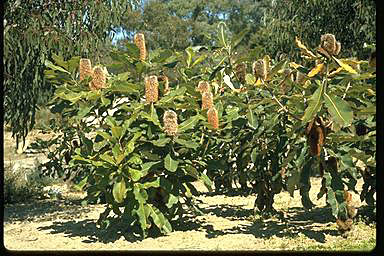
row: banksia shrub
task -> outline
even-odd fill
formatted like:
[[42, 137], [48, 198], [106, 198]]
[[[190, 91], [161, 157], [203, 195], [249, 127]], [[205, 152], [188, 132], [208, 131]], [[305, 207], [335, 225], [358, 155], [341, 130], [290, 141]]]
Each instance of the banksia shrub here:
[[317, 117], [309, 123], [308, 124], [306, 128], [306, 131], [307, 141], [310, 147], [310, 154], [313, 156], [320, 156], [321, 150], [323, 146], [326, 134], [325, 133], [325, 127], [323, 124], [322, 120], [318, 117]]
[[245, 81], [246, 71], [247, 67], [246, 63], [240, 63], [236, 65], [234, 69], [235, 69], [235, 72], [237, 77], [240, 81], [242, 83], [246, 82]]
[[92, 76], [93, 72], [92, 65], [91, 66], [91, 61], [88, 59], [86, 59], [82, 58], [81, 60], [80, 58], [79, 69], [79, 74], [80, 82], [88, 76]]
[[202, 95], [202, 110], [206, 109], [210, 109], [213, 105], [213, 94], [210, 92], [204, 92]]
[[97, 89], [105, 88], [106, 84], [106, 73], [103, 67], [98, 66], [93, 69], [92, 79], [93, 78], [91, 82], [90, 87], [92, 90]]
[[164, 114], [163, 118], [164, 128], [165, 133], [170, 136], [174, 136], [176, 135], [178, 130], [177, 115], [174, 111], [170, 110], [167, 110]]
[[219, 123], [218, 112], [214, 106], [213, 106], [208, 110], [207, 114], [208, 122], [213, 128], [213, 129], [217, 130], [219, 127]]
[[145, 93], [146, 101], [147, 103], [156, 102], [158, 99], [158, 80], [157, 76], [148, 76], [150, 77], [145, 77]]
[[253, 72], [256, 78], [262, 78], [260, 79], [266, 80], [267, 78], [267, 63], [262, 59], [260, 59], [256, 61], [253, 63], [252, 69], [253, 67]]
[[196, 87], [196, 91], [198, 91], [202, 94], [206, 92], [210, 92], [211, 90], [209, 82], [205, 81], [200, 81], [198, 84], [197, 89]]
[[341, 43], [336, 41], [336, 39], [334, 35], [332, 34], [325, 34], [321, 36], [321, 41], [320, 48], [321, 48], [327, 52], [328, 54], [332, 56], [332, 55], [335, 56], [339, 54], [341, 49]]
[[136, 34], [135, 33], [134, 40], [134, 44], [139, 48], [140, 52], [140, 60], [143, 61], [146, 59], [146, 50], [144, 34], [140, 33]]

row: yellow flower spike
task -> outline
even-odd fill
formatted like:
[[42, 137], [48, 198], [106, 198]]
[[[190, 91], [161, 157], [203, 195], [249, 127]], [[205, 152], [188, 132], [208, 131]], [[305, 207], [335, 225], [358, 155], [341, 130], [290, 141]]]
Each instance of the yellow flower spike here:
[[157, 76], [147, 76], [149, 77], [145, 77], [145, 93], [146, 101], [147, 103], [156, 102], [158, 99], [158, 80]]
[[211, 90], [211, 88], [209, 82], [205, 81], [200, 81], [198, 84], [197, 89], [196, 87], [196, 91], [198, 91], [202, 94], [206, 92], [210, 92]]
[[206, 109], [210, 109], [213, 105], [213, 94], [210, 92], [204, 92], [202, 95], [202, 110]]
[[178, 129], [177, 115], [174, 111], [170, 110], [166, 110], [163, 117], [164, 129], [165, 133], [170, 136], [174, 136], [177, 135]]
[[136, 34], [135, 33], [134, 40], [134, 44], [139, 48], [140, 52], [140, 59], [141, 61], [145, 61], [147, 53], [146, 52], [145, 39], [144, 34], [140, 33]]
[[92, 65], [91, 66], [91, 62], [89, 59], [81, 58], [79, 64], [79, 76], [80, 82], [88, 76], [92, 76], [93, 72]]
[[216, 130], [219, 128], [219, 123], [218, 112], [214, 106], [212, 106], [208, 111], [207, 113], [208, 123], [211, 124], [212, 128]]
[[107, 87], [106, 86], [106, 74], [104, 68], [100, 66], [96, 66], [93, 70], [92, 78], [93, 78], [90, 84], [91, 91], [92, 90], [99, 89]]

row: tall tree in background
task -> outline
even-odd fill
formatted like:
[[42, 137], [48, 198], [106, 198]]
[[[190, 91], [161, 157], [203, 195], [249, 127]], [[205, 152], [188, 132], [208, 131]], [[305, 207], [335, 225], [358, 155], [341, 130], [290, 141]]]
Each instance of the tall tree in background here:
[[369, 49], [364, 49], [364, 43], [371, 44], [376, 41], [376, 6], [375, 1], [359, 0], [330, 0], [326, 1], [320, 0], [268, 0], [270, 6], [265, 9], [265, 14], [262, 21], [262, 26], [260, 30], [252, 36], [249, 45], [251, 48], [259, 46], [264, 49], [264, 51], [272, 56], [278, 55], [281, 53], [287, 54], [290, 58], [295, 59], [299, 58], [300, 53], [296, 49], [293, 43], [296, 36], [300, 37], [308, 46], [313, 47], [318, 46], [322, 34], [330, 33], [335, 35], [342, 44], [341, 56], [355, 56], [362, 59], [368, 58], [370, 51]]
[[53, 88], [43, 79], [44, 65], [45, 61], [51, 59], [54, 53], [65, 58], [76, 56], [88, 57], [100, 62], [103, 51], [110, 40], [110, 35], [114, 27], [118, 27], [120, 23], [120, 17], [131, 10], [134, 1], [118, 0], [86, 0], [82, 1], [60, 0], [17, 0], [15, 1], [5, 1], [4, 6], [4, 56], [3, 60], [4, 70], [3, 76], [4, 80], [3, 92], [4, 98], [4, 119], [10, 126], [18, 144], [21, 138], [25, 138], [29, 131], [33, 128], [35, 120], [35, 112], [39, 105], [45, 103], [51, 94]]
[[[177, 50], [184, 50], [186, 47], [196, 45], [212, 45], [217, 29], [217, 25], [222, 21], [226, 22], [228, 30], [235, 35], [247, 27], [249, 27], [251, 33], [257, 31], [261, 18], [263, 13], [261, 7], [265, 5], [262, 1], [244, 0], [240, 1], [226, 0], [150, 0], [143, 3], [142, 8], [125, 14], [123, 18], [123, 29], [127, 34], [127, 40], [132, 40], [133, 34], [138, 31], [144, 32], [149, 49], [164, 48], [171, 48]], [[249, 34], [242, 44], [245, 45], [249, 38]]]

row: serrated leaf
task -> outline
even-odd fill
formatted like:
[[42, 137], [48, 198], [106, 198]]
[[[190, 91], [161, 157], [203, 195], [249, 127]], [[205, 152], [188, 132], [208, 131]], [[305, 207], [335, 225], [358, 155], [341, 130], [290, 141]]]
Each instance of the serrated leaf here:
[[162, 233], [167, 234], [171, 232], [172, 232], [172, 226], [159, 209], [152, 205], [148, 205], [146, 206], [150, 208], [150, 215], [152, 218], [156, 226], [160, 229]]
[[151, 187], [155, 187], [156, 188], [160, 187], [160, 177], [157, 177], [156, 180], [149, 182], [147, 182], [143, 184], [143, 188], [146, 189]]
[[164, 166], [167, 170], [171, 172], [175, 172], [176, 171], [178, 167], [179, 161], [173, 160], [170, 155], [171, 154], [167, 154], [167, 155], [164, 160]]
[[219, 40], [222, 45], [222, 46], [227, 47], [225, 35], [224, 30], [224, 28], [226, 25], [224, 22], [220, 22], [218, 25], [219, 32], [218, 34]]
[[319, 73], [324, 67], [324, 63], [321, 63], [319, 64], [309, 72], [307, 76], [310, 77], [312, 77]]
[[325, 85], [321, 84], [314, 93], [309, 100], [309, 104], [306, 110], [302, 119], [302, 123], [306, 123], [314, 117], [320, 109], [322, 102], [324, 91], [324, 86]]
[[108, 152], [105, 152], [104, 154], [100, 156], [100, 159], [104, 160], [104, 161], [109, 163], [113, 165], [115, 164], [114, 158], [112, 156], [108, 155]]
[[358, 74], [357, 71], [355, 71], [352, 67], [345, 63], [341, 60], [337, 59], [336, 57], [332, 56], [333, 59], [345, 70], [350, 73], [354, 74]]
[[66, 73], [70, 75], [71, 73], [63, 68], [59, 66], [54, 65], [53, 63], [48, 60], [45, 60], [45, 66], [46, 66], [54, 70], [55, 70]]
[[112, 193], [114, 198], [117, 203], [122, 203], [125, 198], [126, 190], [126, 186], [124, 178], [120, 180], [120, 181], [115, 183], [113, 187]]
[[351, 124], [353, 120], [353, 112], [351, 108], [347, 102], [342, 99], [338, 97], [333, 95], [329, 95], [326, 93], [324, 93], [325, 104], [328, 109], [329, 112], [332, 116], [334, 121], [338, 122], [341, 126], [347, 126]]
[[212, 190], [212, 183], [211, 179], [206, 175], [207, 174], [201, 173], [200, 179], [203, 180], [204, 184], [209, 191], [211, 192]]

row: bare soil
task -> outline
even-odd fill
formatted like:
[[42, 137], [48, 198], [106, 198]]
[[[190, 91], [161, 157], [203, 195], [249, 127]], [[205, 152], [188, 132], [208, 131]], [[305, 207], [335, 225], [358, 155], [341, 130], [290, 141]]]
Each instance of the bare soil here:
[[[325, 197], [318, 200], [316, 196], [319, 191], [321, 183], [321, 178], [311, 178], [310, 198], [317, 206], [311, 210], [305, 210], [301, 204], [299, 192], [295, 190], [294, 197], [290, 197], [289, 192], [282, 192], [275, 196], [274, 208], [281, 214], [268, 218], [263, 218], [253, 212], [255, 195], [244, 196], [239, 194], [235, 195], [227, 195], [211, 193], [200, 183], [196, 183], [196, 187], [201, 193], [198, 198], [204, 214], [200, 216], [188, 215], [182, 224], [174, 226], [174, 231], [168, 235], [148, 238], [142, 240], [129, 231], [113, 230], [105, 231], [98, 229], [96, 222], [100, 214], [106, 207], [102, 204], [81, 206], [81, 200], [86, 194], [66, 189], [62, 199], [56, 200], [48, 199], [9, 205], [4, 205], [4, 243], [6, 248], [10, 250], [298, 250], [339, 248], [354, 248], [373, 240], [376, 241], [376, 226], [357, 221], [347, 239], [340, 236], [330, 207], [326, 207]], [[364, 207], [361, 203], [357, 194], [352, 193], [354, 202], [360, 206], [358, 216]], [[362, 180], [358, 180], [357, 191], [361, 192]]]

